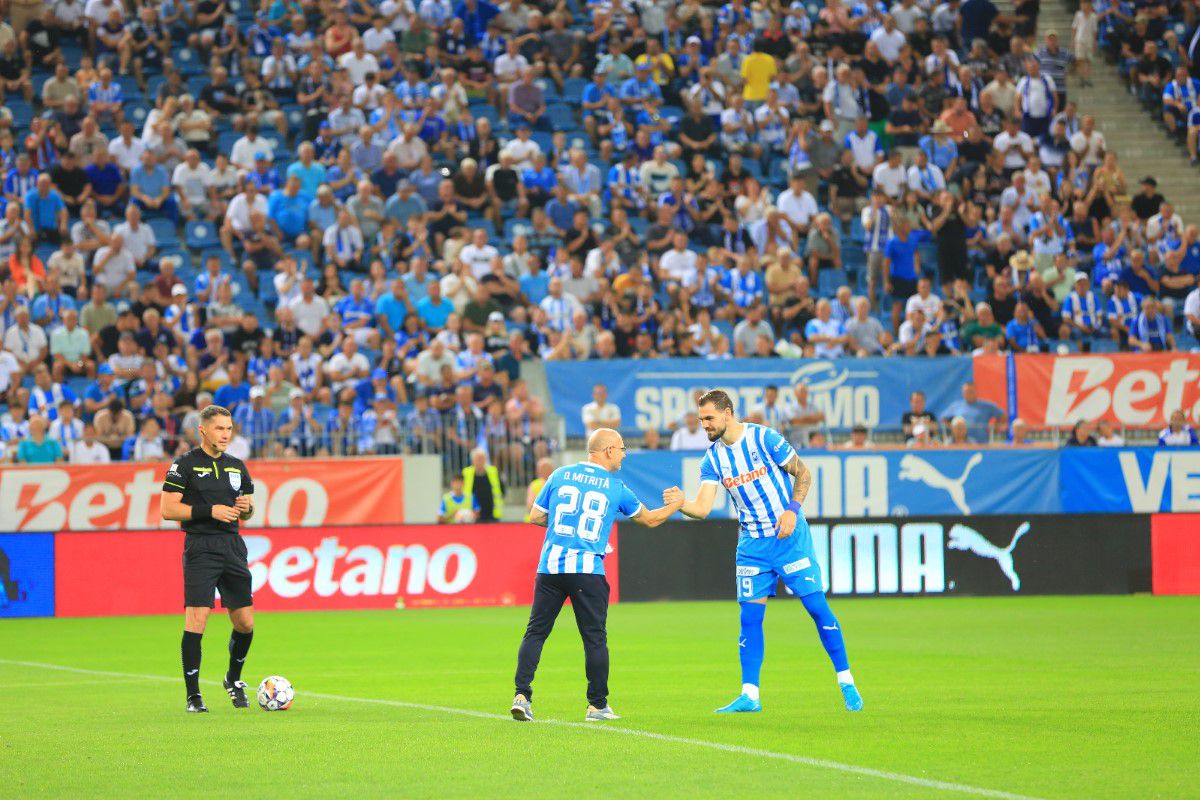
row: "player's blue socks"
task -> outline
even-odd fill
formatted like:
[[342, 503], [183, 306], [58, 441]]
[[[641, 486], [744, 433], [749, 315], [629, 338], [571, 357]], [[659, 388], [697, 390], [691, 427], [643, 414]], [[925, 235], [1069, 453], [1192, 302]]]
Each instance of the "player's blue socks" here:
[[819, 637], [837, 672], [842, 673], [850, 670], [841, 628], [827, 601], [824, 594], [818, 592], [801, 597], [801, 601], [817, 626]]
[[760, 684], [760, 676], [765, 650], [763, 629], [766, 607], [765, 603], [743, 602], [740, 606], [740, 620], [739, 653], [742, 671], [742, 682], [757, 688]]

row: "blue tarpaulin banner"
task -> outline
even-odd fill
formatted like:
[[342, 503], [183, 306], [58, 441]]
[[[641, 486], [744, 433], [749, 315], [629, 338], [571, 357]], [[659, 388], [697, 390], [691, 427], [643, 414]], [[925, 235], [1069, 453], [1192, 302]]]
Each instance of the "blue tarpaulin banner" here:
[[0, 618], [53, 616], [55, 605], [55, 552], [54, 533], [21, 533], [17, 534], [0, 534]]
[[809, 403], [825, 413], [825, 426], [839, 432], [860, 424], [872, 429], [898, 430], [912, 391], [919, 389], [926, 393], [927, 407], [935, 413], [961, 397], [961, 385], [973, 378], [972, 358], [964, 356], [929, 359], [736, 359], [721, 361], [691, 359], [549, 362], [545, 365], [554, 410], [565, 418], [568, 436], [582, 436], [586, 433], [579, 411], [592, 400], [592, 387], [599, 382], [607, 387], [610, 400], [621, 409], [623, 433], [633, 435], [650, 428], [662, 430], [692, 407], [693, 391], [721, 388], [734, 398], [739, 416], [761, 401], [765, 386], [780, 386], [781, 395], [790, 395], [792, 386], [804, 382], [809, 388]]
[[[806, 516], [830, 518], [923, 515], [1046, 514], [1061, 512], [1059, 450], [955, 450], [885, 451], [801, 451], [800, 456], [815, 478], [804, 506]], [[683, 452], [632, 452], [624, 462], [619, 475], [648, 506], [659, 506], [663, 488], [679, 484], [690, 499], [698, 492], [701, 451]], [[733, 510], [724, 490], [719, 490], [714, 515], [733, 516]]]
[[1063, 512], [1200, 512], [1200, 448], [1101, 448], [1081, 447], [1063, 449], [1061, 471]]

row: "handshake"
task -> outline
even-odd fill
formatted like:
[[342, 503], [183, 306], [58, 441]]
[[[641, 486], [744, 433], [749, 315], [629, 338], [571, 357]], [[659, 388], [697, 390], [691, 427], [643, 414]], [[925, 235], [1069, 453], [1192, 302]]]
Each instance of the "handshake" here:
[[678, 512], [685, 502], [685, 497], [683, 492], [677, 485], [664, 490], [662, 494], [662, 498], [664, 506], [670, 508], [672, 513]]

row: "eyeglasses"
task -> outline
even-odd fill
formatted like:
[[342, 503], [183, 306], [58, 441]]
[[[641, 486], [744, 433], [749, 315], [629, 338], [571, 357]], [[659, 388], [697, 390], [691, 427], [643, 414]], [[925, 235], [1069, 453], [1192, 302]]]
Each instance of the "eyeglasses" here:
[[618, 446], [609, 446], [609, 447], [605, 449], [618, 449], [623, 453], [627, 452], [627, 448], [624, 446], [616, 447]]

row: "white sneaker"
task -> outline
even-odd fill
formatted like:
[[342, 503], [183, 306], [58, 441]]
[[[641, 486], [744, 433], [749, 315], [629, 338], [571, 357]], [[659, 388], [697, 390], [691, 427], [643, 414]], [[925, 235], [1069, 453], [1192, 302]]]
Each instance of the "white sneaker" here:
[[611, 707], [606, 705], [603, 709], [599, 709], [589, 706], [585, 717], [585, 721], [595, 721], [616, 720], [620, 718]]

